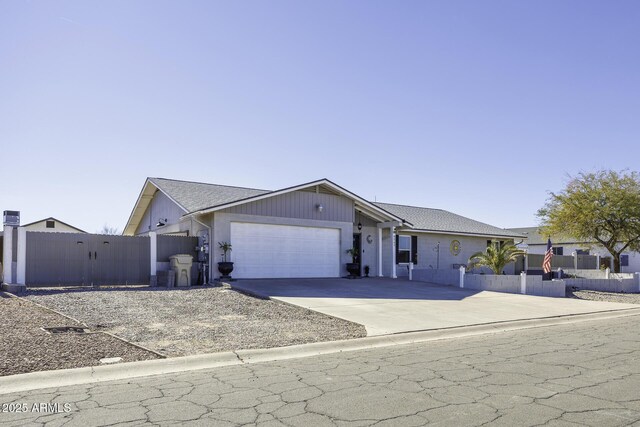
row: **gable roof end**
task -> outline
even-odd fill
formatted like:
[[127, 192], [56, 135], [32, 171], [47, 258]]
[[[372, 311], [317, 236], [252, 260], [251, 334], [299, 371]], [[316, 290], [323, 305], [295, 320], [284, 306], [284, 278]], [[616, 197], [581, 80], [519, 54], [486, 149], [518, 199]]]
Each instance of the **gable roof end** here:
[[371, 216], [375, 219], [383, 221], [393, 221], [404, 222], [403, 219], [368, 201], [325, 178], [318, 180], [282, 189], [263, 193], [241, 199], [215, 205], [202, 209], [191, 212], [187, 215], [200, 215], [209, 213], [239, 205], [256, 201], [316, 186], [323, 186], [330, 189], [335, 192], [350, 198], [355, 202], [356, 208]]

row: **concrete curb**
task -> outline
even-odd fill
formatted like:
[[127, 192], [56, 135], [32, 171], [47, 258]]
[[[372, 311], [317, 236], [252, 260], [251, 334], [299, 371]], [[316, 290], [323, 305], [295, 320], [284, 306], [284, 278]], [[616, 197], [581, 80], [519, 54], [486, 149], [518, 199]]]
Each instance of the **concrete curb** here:
[[350, 340], [314, 343], [267, 349], [243, 350], [232, 352], [217, 353], [134, 362], [92, 367], [37, 372], [0, 377], [0, 395], [42, 389], [134, 378], [236, 365], [274, 361], [336, 353], [440, 340], [461, 338], [517, 330], [552, 326], [640, 315], [640, 308], [544, 318], [512, 321], [396, 334], [361, 338]]

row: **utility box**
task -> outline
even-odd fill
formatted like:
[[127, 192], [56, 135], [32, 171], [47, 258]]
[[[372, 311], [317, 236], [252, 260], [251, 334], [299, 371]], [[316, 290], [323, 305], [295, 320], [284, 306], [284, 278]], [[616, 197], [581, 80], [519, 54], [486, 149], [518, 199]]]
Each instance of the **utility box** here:
[[19, 227], [20, 225], [20, 212], [18, 211], [13, 211], [5, 210], [3, 213], [3, 225], [15, 227]]
[[177, 254], [170, 257], [170, 267], [175, 273], [175, 285], [179, 287], [191, 286], [191, 270], [193, 261], [193, 257], [188, 254]]

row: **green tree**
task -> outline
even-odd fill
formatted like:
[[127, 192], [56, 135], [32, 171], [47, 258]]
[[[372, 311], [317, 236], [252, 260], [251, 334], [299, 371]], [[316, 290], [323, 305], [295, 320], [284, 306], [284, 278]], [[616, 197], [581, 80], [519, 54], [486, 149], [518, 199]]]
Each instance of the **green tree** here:
[[571, 237], [587, 242], [597, 242], [607, 249], [614, 258], [614, 272], [620, 272], [620, 254], [626, 250], [640, 251], [640, 178], [637, 172], [602, 170], [591, 173], [580, 173], [577, 177], [570, 179], [565, 189], [558, 193], [551, 192], [545, 206], [538, 211], [538, 216], [542, 222], [542, 232], [549, 235]]
[[468, 267], [470, 269], [484, 266], [489, 268], [496, 274], [501, 274], [506, 266], [510, 263], [516, 261], [518, 257], [526, 253], [522, 250], [519, 249], [511, 243], [501, 244], [497, 240], [491, 243], [484, 252], [476, 252], [469, 258]]

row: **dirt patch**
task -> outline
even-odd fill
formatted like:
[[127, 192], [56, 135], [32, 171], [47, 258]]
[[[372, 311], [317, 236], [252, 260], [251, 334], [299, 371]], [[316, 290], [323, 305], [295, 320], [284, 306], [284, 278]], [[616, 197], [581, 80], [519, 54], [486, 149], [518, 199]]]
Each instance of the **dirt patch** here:
[[0, 312], [2, 316], [0, 327], [0, 376], [39, 371], [101, 365], [100, 359], [111, 357], [121, 357], [123, 362], [154, 359], [159, 357], [153, 353], [143, 350], [105, 334], [83, 333], [48, 333], [41, 328], [50, 327], [74, 326], [82, 328], [83, 325], [18, 298], [0, 298]]
[[89, 289], [35, 289], [28, 292], [27, 298], [82, 321], [94, 330], [104, 330], [140, 345], [170, 356], [177, 356], [244, 349], [276, 347], [313, 342], [348, 339], [367, 336], [364, 326], [328, 316], [299, 307], [292, 306], [273, 301], [254, 298], [226, 288], [216, 287], [203, 287], [184, 289], [114, 287], [99, 290]]

